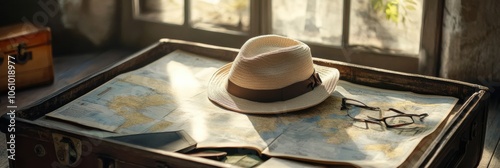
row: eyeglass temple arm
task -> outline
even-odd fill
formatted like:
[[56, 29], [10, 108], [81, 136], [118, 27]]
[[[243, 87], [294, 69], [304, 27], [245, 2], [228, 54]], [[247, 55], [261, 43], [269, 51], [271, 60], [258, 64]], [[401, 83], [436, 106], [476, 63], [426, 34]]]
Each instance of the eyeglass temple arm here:
[[[399, 110], [393, 108], [389, 108], [389, 110], [400, 114], [408, 114], [406, 113], [405, 113]], [[420, 114], [413, 114], [417, 116], [418, 116], [422, 118], [426, 117], [429, 115], [427, 113], [424, 113]]]
[[[373, 107], [369, 106], [362, 102], [354, 99], [348, 98], [342, 98], [342, 105], [341, 110], [347, 109], [346, 105], [348, 104], [351, 105], [363, 108], [366, 108], [372, 110], [379, 110], [381, 109], [377, 107]], [[356, 102], [362, 104], [360, 105], [348, 103], [345, 101], [348, 100]]]
[[389, 110], [400, 114], [406, 114], [406, 113], [399, 110], [393, 108], [389, 108]]
[[365, 121], [377, 122], [378, 120], [378, 122], [383, 121], [383, 119], [375, 118], [370, 116], [366, 116], [370, 119]]
[[423, 113], [419, 115], [418, 114], [419, 117], [419, 119], [422, 123], [426, 117], [429, 116], [427, 113]]

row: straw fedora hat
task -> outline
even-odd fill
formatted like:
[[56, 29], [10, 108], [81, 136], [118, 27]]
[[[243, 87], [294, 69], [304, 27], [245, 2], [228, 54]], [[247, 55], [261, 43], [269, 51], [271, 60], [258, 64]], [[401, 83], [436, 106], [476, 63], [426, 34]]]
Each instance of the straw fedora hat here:
[[276, 35], [265, 35], [252, 38], [244, 43], [234, 61], [223, 66], [214, 73], [208, 84], [208, 98], [214, 103], [233, 111], [244, 113], [259, 114], [274, 114], [294, 111], [304, 109], [318, 104], [325, 100], [334, 90], [337, 84], [339, 77], [339, 72], [337, 69], [313, 64], [310, 48], [305, 44], [296, 40]]

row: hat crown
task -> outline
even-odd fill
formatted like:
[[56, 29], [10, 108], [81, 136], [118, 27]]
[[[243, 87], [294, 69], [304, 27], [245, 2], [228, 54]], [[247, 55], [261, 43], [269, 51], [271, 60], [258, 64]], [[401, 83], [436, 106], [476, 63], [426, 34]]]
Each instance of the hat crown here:
[[307, 45], [299, 41], [284, 37], [275, 35], [267, 35], [253, 38], [247, 41], [242, 47], [238, 55], [235, 59], [229, 73], [229, 80], [238, 86], [250, 89], [262, 90], [277, 89], [282, 88], [297, 82], [302, 81], [310, 77], [314, 70], [310, 49]]

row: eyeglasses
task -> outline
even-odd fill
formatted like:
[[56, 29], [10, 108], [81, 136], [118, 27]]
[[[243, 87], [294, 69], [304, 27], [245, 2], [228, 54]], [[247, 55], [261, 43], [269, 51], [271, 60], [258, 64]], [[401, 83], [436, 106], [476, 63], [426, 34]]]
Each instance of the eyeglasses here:
[[373, 111], [377, 111], [381, 112], [382, 110], [378, 107], [373, 107], [369, 106], [362, 102], [354, 99], [346, 98], [342, 98], [342, 101], [341, 110], [347, 110], [347, 115], [355, 121], [364, 122], [365, 122], [366, 126], [367, 127], [368, 127], [368, 123], [380, 124], [382, 121], [386, 126], [388, 128], [392, 128], [404, 126], [409, 125], [415, 123], [415, 122], [414, 118], [418, 118], [422, 123], [424, 119], [424, 118], [428, 116], [428, 114], [427, 113], [417, 114], [408, 114], [401, 111], [393, 108], [389, 108], [388, 111], [391, 111], [399, 114], [395, 115], [389, 116], [388, 117], [376, 118], [369, 116], [366, 117], [369, 119], [362, 119], [353, 117], [349, 112], [349, 111], [353, 106], [356, 107], [365, 109]]

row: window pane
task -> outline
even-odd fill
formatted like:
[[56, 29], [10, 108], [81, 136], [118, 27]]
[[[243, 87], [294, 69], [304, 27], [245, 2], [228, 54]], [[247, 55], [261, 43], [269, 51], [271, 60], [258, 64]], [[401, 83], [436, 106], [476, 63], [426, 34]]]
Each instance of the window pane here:
[[139, 9], [138, 13], [139, 17], [167, 23], [182, 25], [184, 21], [184, 0], [139, 0]]
[[226, 30], [241, 31], [245, 31], [245, 32], [249, 30], [249, 24], [250, 20], [249, 15], [249, 0], [191, 0], [191, 23], [193, 27], [200, 28], [212, 28]]
[[386, 49], [400, 53], [413, 54], [418, 54], [420, 47], [420, 39], [422, 20], [422, 8], [423, 0], [352, 0], [351, 4], [349, 38], [349, 44], [367, 47], [373, 47], [377, 49]]
[[330, 45], [341, 45], [342, 25], [343, 0], [272, 0], [272, 33], [279, 34], [305, 41], [320, 43]]

